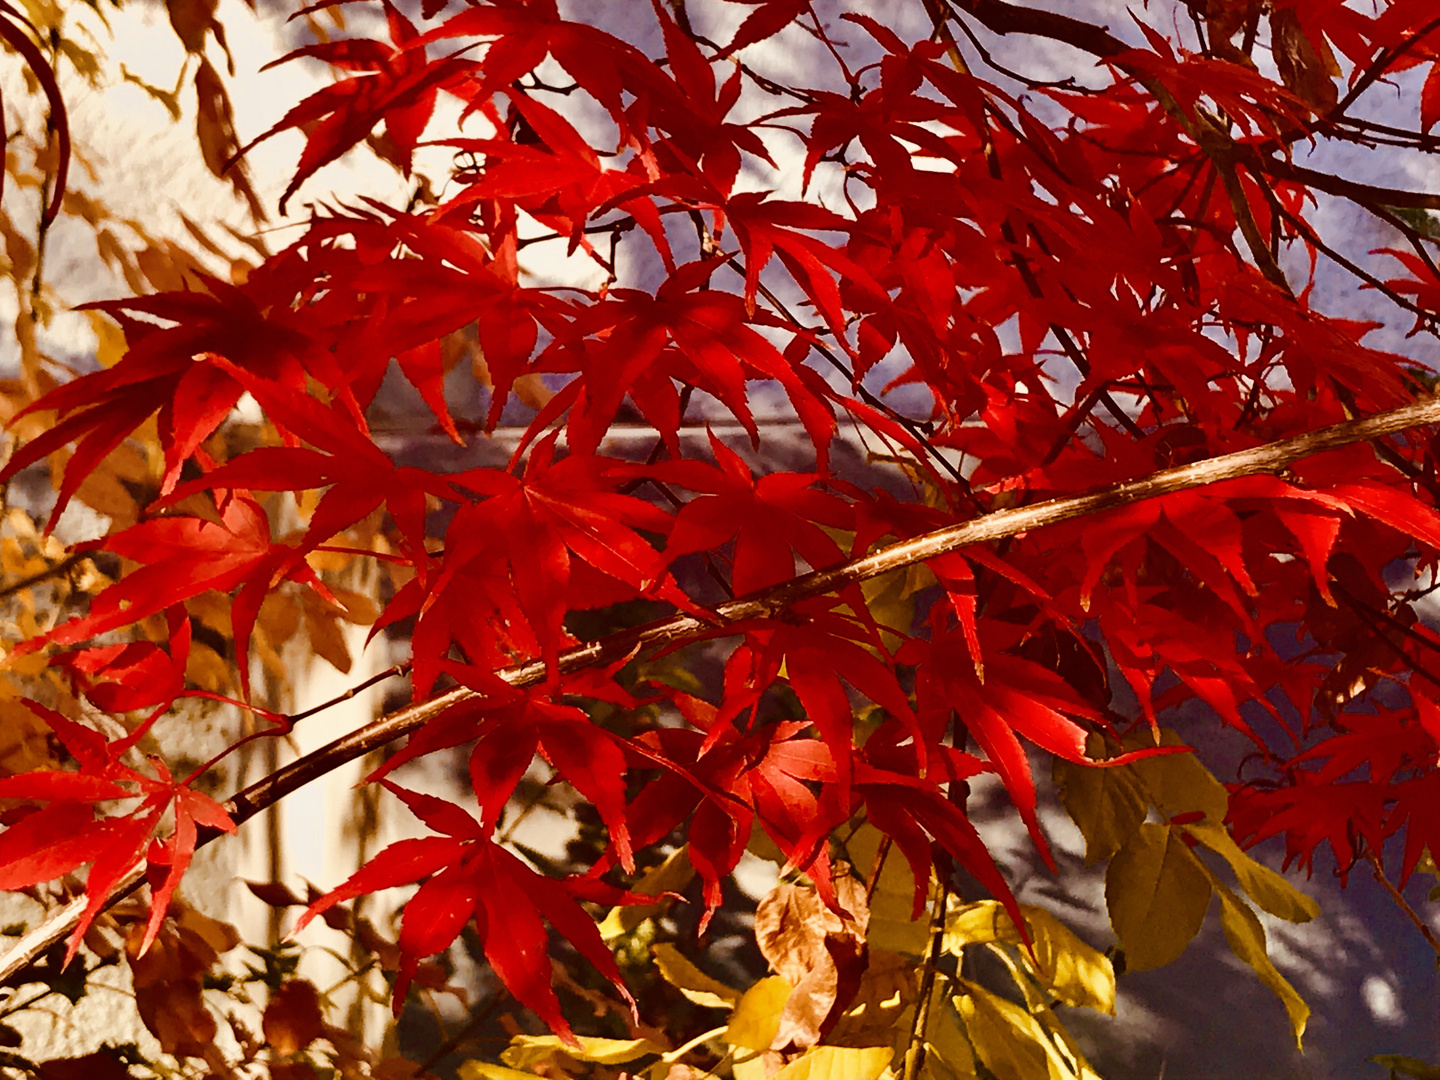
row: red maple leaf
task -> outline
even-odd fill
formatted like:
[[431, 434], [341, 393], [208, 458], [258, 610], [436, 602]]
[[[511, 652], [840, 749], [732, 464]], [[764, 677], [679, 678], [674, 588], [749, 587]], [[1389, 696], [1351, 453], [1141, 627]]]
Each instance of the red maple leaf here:
[[401, 965], [393, 996], [393, 1008], [398, 1015], [420, 959], [445, 949], [472, 919], [491, 966], [510, 992], [567, 1042], [576, 1042], [552, 988], [546, 921], [612, 984], [634, 1010], [634, 1002], [592, 918], [576, 902], [575, 895], [586, 895], [586, 885], [539, 875], [491, 839], [491, 830], [455, 804], [383, 781], [387, 789], [400, 798], [416, 816], [442, 836], [400, 841], [381, 851], [347, 881], [310, 905], [297, 921], [292, 934], [337, 903], [387, 888], [424, 881], [404, 907], [400, 932]]
[[[194, 853], [200, 825], [233, 833], [235, 825], [220, 803], [174, 779], [162, 761], [150, 759], [157, 776], [147, 777], [119, 761], [137, 739], [135, 734], [108, 743], [101, 734], [35, 702], [25, 702], [28, 708], [43, 719], [80, 766], [79, 771], [44, 770], [0, 778], [0, 798], [47, 802], [0, 832], [0, 890], [24, 889], [91, 863], [85, 886], [86, 904], [69, 943], [65, 963], [72, 959], [87, 930], [121, 880], [145, 855], [152, 886], [150, 916], [140, 948], [142, 954], [153, 941], [168, 910], [169, 902]], [[141, 796], [141, 804], [125, 815], [95, 817], [96, 804]], [[152, 835], [166, 811], [174, 809], [174, 829], [166, 840], [152, 842]]]
[[208, 277], [200, 279], [207, 292], [172, 292], [125, 300], [97, 302], [82, 307], [104, 311], [118, 320], [126, 333], [127, 354], [115, 365], [62, 384], [22, 410], [16, 418], [37, 411], [56, 411], [56, 423], [15, 452], [0, 473], [0, 482], [72, 442], [78, 442], [60, 483], [51, 517], [52, 527], [86, 476], [136, 428], [155, 412], [165, 461], [162, 494], [174, 488], [184, 464], [227, 417], [243, 392], [240, 383], [204, 357], [222, 356], [237, 367], [289, 385], [303, 384], [307, 373], [339, 391], [358, 419], [359, 414], [335, 360], [300, 326], [301, 321], [271, 287], [281, 285], [270, 275], [256, 274], [241, 289]]
[[709, 441], [717, 464], [713, 466], [694, 461], [661, 462], [646, 469], [647, 475], [705, 494], [686, 503], [678, 513], [664, 552], [668, 562], [694, 552], [713, 550], [734, 538], [734, 550], [731, 583], [736, 594], [748, 594], [789, 579], [795, 575], [795, 555], [799, 555], [815, 570], [843, 561], [845, 553], [824, 530], [853, 528], [853, 509], [839, 498], [817, 489], [819, 475], [777, 471], [757, 478], [737, 455], [712, 434]]
[[183, 608], [176, 605], [166, 611], [169, 634], [168, 652], [149, 641], [99, 646], [62, 654], [55, 659], [55, 665], [68, 670], [91, 702], [104, 711], [114, 713], [159, 706], [162, 714], [185, 689], [185, 671], [191, 644], [191, 623]]
[[394, 159], [408, 177], [414, 147], [430, 119], [440, 90], [453, 88], [464, 82], [479, 66], [451, 55], [431, 60], [426, 54], [427, 35], [421, 38], [412, 23], [388, 1], [383, 0], [392, 44], [370, 39], [347, 39], [302, 47], [267, 65], [265, 69], [303, 57], [321, 59], [343, 70], [362, 71], [319, 90], [287, 112], [282, 119], [240, 150], [237, 158], [278, 133], [303, 126], [307, 131], [307, 142], [295, 171], [278, 204], [283, 215], [287, 201], [306, 179], [368, 137], [383, 119]]
[[240, 587], [230, 609], [241, 688], [248, 694], [248, 666], [245, 661], [250, 633], [264, 597], [280, 580], [291, 579], [307, 584], [329, 602], [336, 602], [292, 547], [271, 542], [269, 517], [247, 492], [221, 489], [218, 493], [216, 520], [180, 515], [147, 520], [90, 545], [90, 549], [106, 550], [141, 565], [95, 597], [86, 615], [70, 619], [46, 634], [19, 644], [18, 651], [32, 651], [46, 644], [73, 644], [137, 623], [144, 618], [211, 590], [226, 593]]
[[632, 45], [587, 23], [564, 20], [559, 15], [557, 0], [494, 0], [471, 7], [426, 33], [419, 41], [426, 43], [456, 37], [491, 37], [480, 67], [480, 86], [473, 96], [476, 101], [510, 85], [539, 66], [548, 54], [620, 124], [625, 124], [621, 96], [627, 77], [650, 68], [650, 61]]
[[477, 200], [504, 199], [569, 239], [570, 253], [580, 247], [593, 256], [596, 252], [583, 232], [592, 215], [601, 205], [624, 208], [646, 232], [671, 270], [675, 265], [658, 211], [649, 197], [626, 198], [626, 193], [647, 183], [652, 178], [631, 168], [605, 168], [596, 152], [561, 115], [530, 97], [512, 89], [507, 92], [531, 137], [524, 142], [493, 139], [450, 139], [436, 143], [483, 156], [483, 165], [462, 175], [469, 183], [451, 205], [460, 209]]
[[652, 83], [643, 89], [632, 84], [637, 99], [628, 109], [633, 127], [643, 129], [642, 119], [667, 133], [667, 137], [649, 147], [663, 173], [686, 172], [704, 177], [721, 195], [730, 195], [741, 166], [741, 149], [777, 168], [760, 136], [748, 125], [725, 120], [738, 101], [742, 90], [742, 72], [736, 63], [723, 85], [717, 84], [713, 67], [697, 46], [662, 9], [658, 0], [651, 0], [664, 36], [671, 69], [670, 77], [655, 68], [646, 72]]
[[797, 365], [747, 321], [740, 298], [705, 286], [722, 261], [706, 259], [681, 266], [652, 295], [634, 290], [611, 290], [605, 302], [595, 304], [574, 319], [536, 359], [535, 366], [540, 371], [575, 372], [580, 376], [561, 390], [537, 423], [550, 421], [562, 408], [569, 407], [567, 433], [572, 449], [592, 453], [613, 422], [627, 394], [678, 456], [677, 432], [681, 410], [677, 381], [711, 394], [724, 404], [757, 442], [760, 435], [746, 397], [749, 380], [774, 379], [782, 385], [815, 444], [822, 471], [836, 423], [824, 400], [828, 391], [814, 373]]

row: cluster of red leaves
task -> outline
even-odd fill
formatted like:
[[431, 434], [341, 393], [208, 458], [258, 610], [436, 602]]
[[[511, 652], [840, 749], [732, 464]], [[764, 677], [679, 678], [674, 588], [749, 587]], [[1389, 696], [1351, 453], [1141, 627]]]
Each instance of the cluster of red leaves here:
[[[395, 844], [303, 916], [375, 889], [423, 881], [405, 911], [397, 1005], [420, 957], [443, 949], [473, 920], [498, 977], [557, 1031], [569, 1032], [547, 974], [546, 922], [625, 992], [581, 900], [625, 900], [603, 877], [648, 845], [685, 838], [710, 911], [757, 825], [833, 903], [827, 836], [861, 810], [907, 856], [920, 886], [942, 854], [1014, 904], [959, 795], [967, 778], [994, 771], [1042, 850], [1031, 758], [1036, 750], [1082, 764], [1089, 734], [1197, 703], [1253, 738], [1268, 777], [1234, 792], [1232, 819], [1242, 838], [1282, 834], [1304, 863], [1328, 842], [1343, 868], [1402, 832], [1401, 878], [1440, 840], [1436, 635], [1416, 618], [1419, 590], [1392, 589], [1395, 573], [1434, 567], [1440, 545], [1435, 444], [1415, 435], [1313, 457], [1286, 474], [1181, 493], [933, 561], [900, 625], [874, 615], [857, 585], [712, 632], [733, 642], [711, 700], [619, 670], [561, 672], [575, 613], [641, 599], [706, 616], [717, 580], [738, 596], [989, 510], [1069, 494], [1407, 403], [1424, 388], [1422, 365], [1361, 343], [1371, 328], [1315, 309], [1244, 236], [1318, 253], [1303, 174], [1276, 154], [1296, 139], [1344, 137], [1338, 47], [1357, 95], [1384, 72], [1432, 60], [1428, 3], [1276, 5], [1269, 33], [1289, 50], [1280, 83], [1263, 76], [1231, 40], [1260, 4], [1190, 4], [1208, 37], [1187, 47], [1147, 28], [1134, 48], [1078, 21], [989, 0], [958, 4], [983, 25], [1065, 39], [1107, 63], [1091, 89], [1042, 87], [1067, 122], [1049, 126], [1021, 99], [953, 63], [941, 42], [906, 42], [876, 17], [849, 15], [826, 30], [808, 2], [756, 3], [726, 46], [702, 42], [657, 1], [651, 26], [664, 56], [562, 14], [554, 0], [489, 0], [450, 14], [429, 2], [424, 31], [384, 2], [389, 41], [354, 38], [297, 50], [342, 72], [264, 135], [301, 128], [307, 143], [286, 194], [385, 125], [387, 153], [406, 170], [443, 93], [489, 131], [444, 142], [466, 155], [440, 203], [402, 211], [378, 205], [314, 212], [298, 238], [237, 286], [198, 278], [192, 290], [102, 304], [125, 330], [130, 352], [111, 368], [74, 379], [39, 401], [55, 425], [13, 456], [0, 481], [72, 442], [55, 515], [102, 459], [156, 412], [166, 471], [151, 518], [96, 543], [134, 566], [81, 617], [26, 646], [77, 645], [168, 610], [171, 646], [104, 643], [60, 655], [101, 710], [166, 707], [182, 689], [188, 601], [209, 590], [232, 594], [238, 661], [262, 598], [286, 579], [321, 589], [305, 558], [383, 507], [412, 578], [388, 603], [381, 626], [412, 619], [416, 698], [450, 678], [481, 692], [419, 733], [389, 766], [473, 741], [469, 768], [480, 813], [389, 786], [437, 836]], [[91, 912], [173, 802], [177, 827], [150, 863], [165, 868], [150, 933], [203, 824], [224, 828], [225, 814], [162, 770], [152, 780], [118, 763], [125, 748], [45, 712], [82, 769], [0, 780], [0, 797], [43, 803], [0, 834], [0, 886], [27, 885], [91, 861]], [[464, 442], [445, 398], [441, 338], [474, 326], [493, 387], [486, 425], [494, 427], [518, 378], [543, 376], [556, 392], [534, 417], [511, 466], [446, 473], [396, 465], [373, 441], [365, 418], [393, 359], [453, 439]], [[612, 848], [587, 875], [540, 876], [495, 841], [498, 816], [537, 754], [600, 813]], [[814, 446], [814, 470], [756, 473], [731, 446], [680, 438], [688, 409], [711, 399], [764, 447], [750, 397], [758, 383], [777, 386]], [[744, 94], [776, 89], [734, 58], [777, 32], [824, 46], [830, 84], [784, 88], [792, 103], [746, 121], [736, 116]], [[522, 285], [518, 255], [535, 222], [613, 279], [592, 291]], [[285, 441], [218, 462], [203, 446], [247, 391]], [[1403, 280], [1366, 279], [1427, 324], [1440, 298], [1440, 274], [1418, 232]], [[260, 492], [322, 492], [302, 538], [280, 543]], [[831, 463], [842, 421], [908, 468], [883, 475]], [[628, 283], [587, 237], [606, 232], [648, 249], [631, 262], [664, 268], [657, 288]], [[667, 722], [636, 733], [608, 731], [574, 703], [659, 704]], [[523, 80], [540, 64], [561, 69], [597, 109], [563, 116]], [[657, 432], [647, 461], [601, 453], [615, 418], [629, 409]], [[793, 138], [803, 164], [798, 191], [741, 190]], [[493, 673], [540, 657], [551, 671], [544, 686], [514, 691]], [[806, 200], [823, 179], [842, 190], [845, 213]], [[95, 818], [95, 802], [139, 796], [130, 814]], [[425, 529], [437, 504], [449, 514], [441, 548]], [[830, 33], [874, 63], [852, 71]], [[880, 721], [861, 744], [856, 710]]]

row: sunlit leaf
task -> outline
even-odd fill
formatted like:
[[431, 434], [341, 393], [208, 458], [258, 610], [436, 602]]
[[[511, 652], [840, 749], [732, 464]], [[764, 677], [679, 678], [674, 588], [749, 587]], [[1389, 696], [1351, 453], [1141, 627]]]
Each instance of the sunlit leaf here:
[[724, 1039], [733, 1046], [755, 1051], [769, 1051], [779, 1029], [782, 1010], [792, 990], [791, 984], [781, 977], [773, 976], [761, 980], [747, 989], [734, 1009]]

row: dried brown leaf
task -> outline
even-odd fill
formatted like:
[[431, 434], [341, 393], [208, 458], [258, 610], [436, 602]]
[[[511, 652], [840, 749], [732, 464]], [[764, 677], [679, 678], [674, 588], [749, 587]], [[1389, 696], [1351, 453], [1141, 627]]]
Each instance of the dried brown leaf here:
[[1326, 113], [1338, 103], [1338, 90], [1333, 78], [1341, 73], [1332, 49], [1322, 35], [1317, 41], [1306, 34], [1294, 8], [1286, 7], [1273, 10], [1270, 17], [1272, 51], [1278, 71], [1285, 86], [1321, 114]]
[[756, 911], [755, 930], [758, 947], [774, 970], [794, 986], [783, 1009], [774, 1047], [815, 1045], [836, 1022], [858, 989], [866, 964], [865, 930], [869, 919], [863, 884], [845, 874], [839, 874], [835, 883], [839, 912], [829, 909], [811, 887], [781, 884], [761, 902]]

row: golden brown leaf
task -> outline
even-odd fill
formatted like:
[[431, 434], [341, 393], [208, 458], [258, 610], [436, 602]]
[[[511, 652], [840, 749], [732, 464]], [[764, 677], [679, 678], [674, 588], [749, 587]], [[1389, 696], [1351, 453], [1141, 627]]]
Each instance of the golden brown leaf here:
[[267, 1004], [262, 1020], [263, 1035], [273, 1052], [283, 1057], [291, 1056], [307, 1046], [321, 1035], [323, 1027], [318, 991], [308, 980], [296, 979], [282, 985]]
[[311, 647], [314, 651], [342, 673], [349, 673], [353, 664], [343, 630], [339, 624], [339, 617], [333, 608], [308, 591], [301, 594], [305, 623]]
[[218, 959], [218, 950], [201, 934], [171, 918], [166, 920], [151, 947], [143, 956], [136, 956], [145, 935], [145, 922], [137, 920], [128, 931], [126, 945], [134, 980], [136, 1002], [141, 1020], [154, 1035], [165, 1052], [181, 1057], [204, 1057], [210, 1049], [218, 1029], [216, 1021], [203, 1002], [201, 975]]

